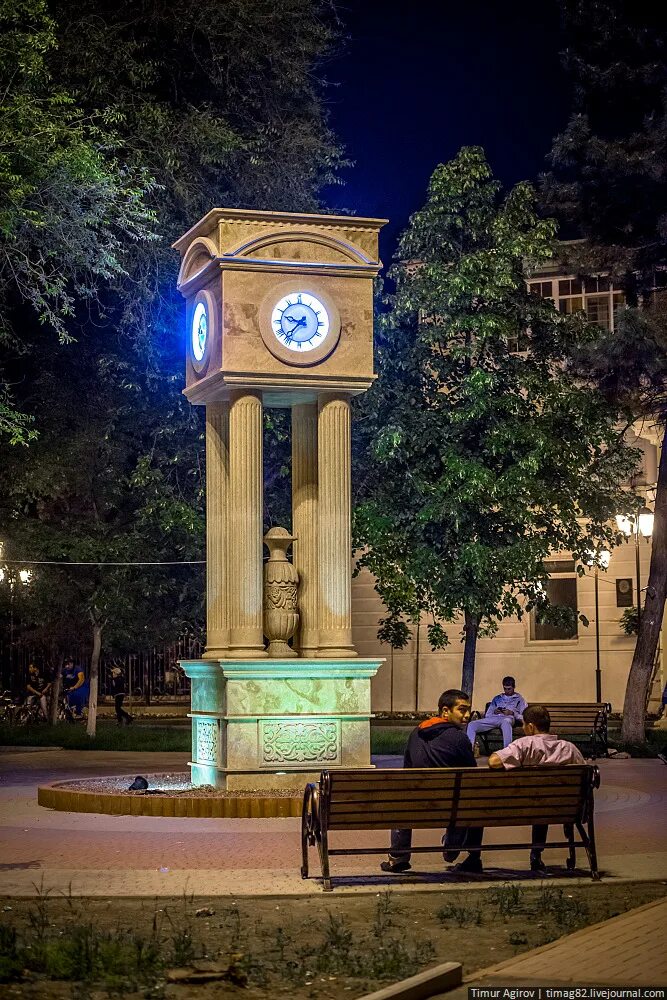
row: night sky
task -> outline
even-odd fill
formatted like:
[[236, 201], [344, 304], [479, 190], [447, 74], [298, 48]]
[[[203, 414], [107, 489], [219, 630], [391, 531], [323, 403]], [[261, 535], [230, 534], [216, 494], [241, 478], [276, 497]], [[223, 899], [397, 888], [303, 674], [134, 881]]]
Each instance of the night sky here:
[[345, 187], [326, 191], [327, 202], [332, 208], [353, 210], [355, 214], [390, 218], [380, 244], [383, 262], [389, 264], [397, 237], [411, 213], [424, 204], [428, 180], [435, 166], [452, 158], [463, 145], [483, 145], [496, 176], [507, 186], [524, 179], [534, 180], [543, 168], [552, 137], [564, 127], [570, 112], [569, 87], [558, 58], [564, 45], [556, 0], [538, 2], [478, 0], [402, 0], [348, 0], [339, 5], [349, 38], [344, 53], [324, 67], [327, 79], [341, 85], [328, 91], [332, 126], [356, 165], [345, 172]]

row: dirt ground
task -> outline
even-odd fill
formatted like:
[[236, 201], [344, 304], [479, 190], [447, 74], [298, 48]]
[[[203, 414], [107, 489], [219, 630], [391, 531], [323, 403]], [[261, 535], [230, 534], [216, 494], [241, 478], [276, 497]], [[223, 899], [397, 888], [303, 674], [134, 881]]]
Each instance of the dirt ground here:
[[439, 892], [290, 898], [216, 899], [185, 897], [178, 899], [82, 899], [44, 894], [36, 900], [0, 898], [0, 992], [2, 996], [40, 1000], [103, 1000], [119, 996], [160, 1000], [205, 1000], [234, 997], [261, 1000], [281, 994], [300, 1000], [355, 998], [443, 961], [461, 961], [465, 975], [667, 894], [667, 883], [554, 885], [546, 882], [526, 888], [510, 883], [490, 888]]

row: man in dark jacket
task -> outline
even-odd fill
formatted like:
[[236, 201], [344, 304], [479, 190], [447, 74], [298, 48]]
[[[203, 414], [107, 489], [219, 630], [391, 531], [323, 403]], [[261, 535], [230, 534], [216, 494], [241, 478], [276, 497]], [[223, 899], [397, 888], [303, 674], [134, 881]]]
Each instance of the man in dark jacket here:
[[[404, 768], [475, 767], [476, 763], [470, 742], [465, 733], [465, 727], [469, 719], [471, 707], [469, 696], [461, 690], [451, 689], [442, 693], [438, 702], [438, 716], [423, 721], [410, 735], [404, 757]], [[380, 864], [384, 872], [399, 873], [410, 870], [411, 829], [392, 830], [389, 860]], [[481, 855], [473, 850], [465, 861], [458, 865], [455, 870], [462, 872], [482, 873]], [[473, 848], [481, 844], [482, 829], [470, 828], [464, 832], [467, 846]], [[446, 861], [454, 861], [459, 853], [454, 844], [454, 838], [448, 835], [444, 840], [444, 857]], [[459, 835], [455, 842], [460, 846], [462, 841]]]

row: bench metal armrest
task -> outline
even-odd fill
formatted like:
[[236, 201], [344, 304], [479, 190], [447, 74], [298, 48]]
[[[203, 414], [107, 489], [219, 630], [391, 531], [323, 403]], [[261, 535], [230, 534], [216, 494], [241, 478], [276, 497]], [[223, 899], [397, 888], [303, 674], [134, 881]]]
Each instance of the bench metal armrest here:
[[302, 810], [302, 835], [312, 847], [321, 836], [321, 826], [319, 802], [319, 787], [314, 783], [308, 783], [305, 788]]

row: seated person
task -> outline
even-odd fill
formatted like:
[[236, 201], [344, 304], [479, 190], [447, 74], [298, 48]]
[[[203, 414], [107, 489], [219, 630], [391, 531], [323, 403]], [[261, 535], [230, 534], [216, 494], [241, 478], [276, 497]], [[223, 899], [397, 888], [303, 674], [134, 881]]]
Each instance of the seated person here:
[[[423, 721], [414, 729], [409, 738], [404, 757], [404, 768], [476, 767], [476, 762], [463, 730], [470, 714], [470, 699], [466, 693], [457, 689], [449, 689], [441, 694], [438, 703], [438, 715]], [[396, 874], [411, 870], [410, 851], [412, 840], [412, 829], [397, 829], [391, 831], [391, 843], [388, 861], [381, 862], [381, 871]], [[453, 834], [448, 833], [443, 839], [445, 861], [455, 860], [464, 841], [468, 849], [474, 848], [480, 840], [482, 831], [477, 828], [464, 829]], [[473, 861], [467, 860], [456, 868], [462, 871], [478, 871], [477, 865], [481, 865], [478, 852], [472, 855]]]
[[[502, 768], [509, 769], [542, 765], [565, 764], [585, 764], [583, 756], [574, 744], [550, 733], [550, 717], [547, 709], [540, 705], [532, 705], [525, 708], [523, 715], [524, 730], [526, 735], [516, 740], [503, 749], [491, 754], [488, 763], [490, 768]], [[545, 872], [546, 868], [542, 860], [542, 848], [534, 848], [530, 852], [530, 867], [532, 871]], [[533, 825], [532, 830], [532, 844], [545, 844], [548, 830], [548, 825]]]
[[468, 724], [466, 732], [473, 747], [478, 733], [500, 728], [503, 740], [503, 746], [507, 747], [512, 740], [512, 730], [515, 723], [523, 722], [523, 713], [527, 704], [523, 697], [515, 691], [515, 679], [509, 675], [503, 678], [503, 693], [498, 695], [492, 700], [487, 709], [484, 718], [472, 721]]
[[70, 657], [64, 661], [62, 675], [63, 687], [69, 707], [75, 719], [83, 719], [83, 709], [88, 705], [89, 685], [82, 667], [76, 667]]
[[39, 704], [40, 710], [45, 721], [48, 717], [48, 712], [47, 697], [51, 687], [51, 684], [35, 664], [30, 663], [28, 669], [28, 676], [26, 684], [26, 703], [31, 704], [35, 702]]

